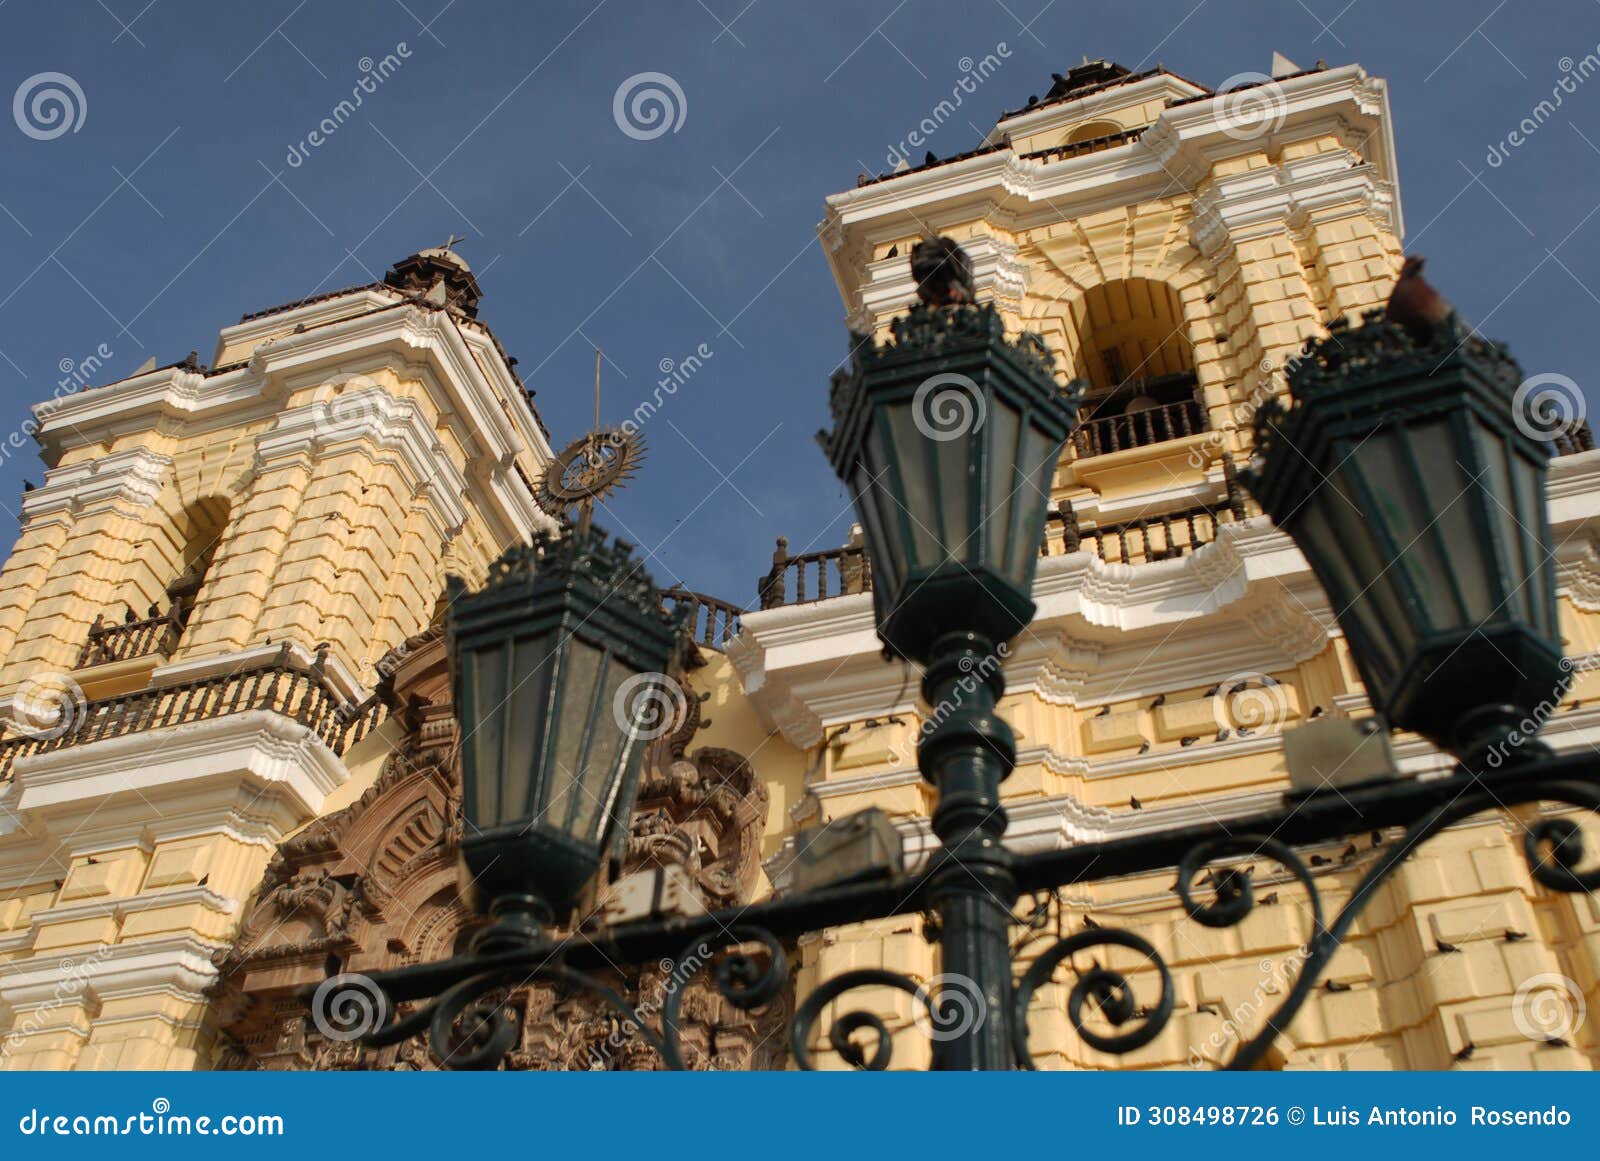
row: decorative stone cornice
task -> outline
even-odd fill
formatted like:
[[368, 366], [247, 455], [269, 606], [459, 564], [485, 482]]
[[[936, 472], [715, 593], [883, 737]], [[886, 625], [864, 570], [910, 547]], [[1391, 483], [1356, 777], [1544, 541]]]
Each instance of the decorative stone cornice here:
[[476, 501], [502, 545], [524, 540], [538, 528], [553, 528], [553, 521], [538, 509], [530, 489], [518, 476], [512, 463], [521, 449], [531, 450], [536, 473], [552, 456], [548, 441], [524, 407], [504, 405], [520, 391], [508, 368], [483, 335], [469, 340], [447, 312], [385, 299], [381, 306], [295, 333], [277, 334], [255, 347], [249, 363], [205, 376], [179, 368], [168, 368], [89, 390], [40, 407], [38, 437], [47, 459], [58, 458], [64, 449], [94, 445], [112, 431], [124, 433], [144, 425], [240, 422], [270, 418], [277, 413], [291, 381], [304, 386], [329, 371], [347, 374], [356, 363], [371, 370], [394, 365], [411, 366], [466, 452], [467, 498]]
[[282, 413], [273, 428], [257, 437], [253, 470], [259, 475], [290, 464], [311, 462], [328, 454], [353, 449], [394, 452], [415, 498], [429, 500], [428, 512], [440, 537], [448, 538], [460, 531], [468, 515], [463, 499], [468, 483], [437, 438], [420, 405], [410, 399], [396, 397], [381, 386], [374, 384]]
[[[1360, 155], [1346, 151], [1290, 162], [1268, 180], [1273, 187], [1289, 186], [1296, 204], [1313, 210], [1350, 200], [1379, 217], [1397, 237], [1404, 231], [1394, 182], [1397, 170], [1385, 85], [1357, 65], [1305, 73], [1273, 82], [1272, 132], [1256, 137], [1241, 133], [1217, 100], [1188, 101], [1166, 108], [1135, 142], [1071, 158], [1046, 160], [1019, 156], [1011, 149], [997, 149], [832, 195], [821, 231], [834, 275], [853, 317], [879, 317], [899, 293], [870, 260], [870, 245], [945, 225], [956, 208], [963, 222], [980, 216], [1013, 232], [1173, 194], [1173, 186], [1192, 191], [1213, 173], [1218, 162], [1263, 151], [1274, 154], [1292, 142], [1328, 135], [1371, 141]], [[1285, 193], [1254, 190], [1269, 203], [1252, 212], [1267, 212]]]
[[25, 522], [60, 514], [76, 515], [95, 507], [117, 503], [140, 509], [153, 502], [171, 477], [173, 462], [170, 457], [140, 447], [102, 457], [96, 460], [53, 469], [46, 474], [45, 483], [23, 496], [22, 513]]
[[39, 844], [73, 856], [128, 845], [132, 838], [157, 842], [228, 830], [247, 842], [278, 842], [289, 831], [320, 814], [327, 796], [349, 779], [348, 768], [308, 728], [272, 711], [247, 711], [170, 727], [148, 730], [16, 758], [12, 780], [0, 795], [0, 809], [14, 818], [36, 841], [0, 844], [0, 886], [36, 879]]

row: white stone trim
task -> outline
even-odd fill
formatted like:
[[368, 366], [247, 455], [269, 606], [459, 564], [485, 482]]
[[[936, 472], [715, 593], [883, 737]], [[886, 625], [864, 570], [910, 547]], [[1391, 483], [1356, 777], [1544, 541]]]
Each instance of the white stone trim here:
[[281, 413], [272, 429], [257, 437], [254, 468], [258, 475], [348, 449], [376, 449], [395, 452], [414, 497], [429, 499], [428, 513], [441, 537], [447, 540], [459, 533], [468, 516], [464, 501], [468, 489], [466, 479], [450, 459], [416, 401], [398, 397], [374, 385]]
[[104, 456], [95, 460], [49, 470], [42, 485], [22, 497], [22, 516], [25, 523], [44, 516], [59, 513], [78, 514], [88, 509], [111, 503], [121, 503], [134, 507], [144, 507], [154, 502], [172, 475], [173, 462], [170, 457], [140, 447]]
[[[215, 981], [218, 972], [210, 956], [225, 946], [186, 935], [103, 946], [95, 951], [45, 955], [0, 962], [0, 1001], [19, 1015], [40, 1007], [87, 1002], [92, 1006], [110, 1000], [163, 994], [192, 1003], [204, 1003], [206, 989]], [[61, 965], [63, 957], [73, 961], [65, 971]], [[64, 984], [71, 988], [64, 1001]]]
[[0, 793], [0, 810], [33, 841], [0, 841], [0, 885], [24, 885], [41, 879], [41, 853], [54, 866], [66, 865], [74, 857], [141, 843], [147, 845], [227, 829], [273, 845], [298, 826], [321, 815], [328, 796], [350, 777], [346, 766], [310, 729], [276, 713], [257, 709], [17, 758], [11, 782]]
[[248, 364], [206, 376], [177, 367], [151, 372], [38, 407], [39, 438], [47, 458], [58, 457], [63, 449], [96, 444], [110, 433], [138, 430], [138, 425], [237, 423], [276, 415], [289, 381], [333, 368], [350, 369], [355, 360], [378, 360], [385, 351], [414, 367], [448, 421], [455, 425], [469, 458], [464, 475], [467, 500], [475, 501], [502, 543], [525, 540], [537, 529], [553, 527], [511, 465], [518, 451], [528, 448], [538, 469], [553, 457], [549, 442], [522, 406], [502, 406], [502, 399], [515, 398], [516, 384], [497, 353], [481, 361], [449, 313], [385, 299], [377, 309], [265, 340], [256, 347]]
[[[1277, 153], [1284, 144], [1330, 133], [1354, 131], [1375, 143], [1360, 156], [1349, 154], [1291, 163], [1269, 179], [1273, 186], [1289, 186], [1295, 203], [1310, 209], [1358, 195], [1364, 207], [1400, 237], [1404, 230], [1386, 85], [1354, 64], [1274, 81], [1281, 103], [1282, 121], [1268, 139], [1243, 139], [1229, 131], [1214, 101], [1202, 100], [1165, 109], [1138, 141], [1078, 157], [1047, 162], [1022, 157], [1008, 147], [831, 195], [819, 234], [847, 311], [858, 329], [869, 329], [885, 316], [867, 302], [869, 294], [886, 309], [904, 297], [901, 289], [870, 258], [875, 244], [982, 217], [1015, 232], [1172, 194], [1174, 182], [1192, 191], [1221, 160], [1258, 152]], [[1029, 113], [1009, 121], [1018, 137]], [[1054, 106], [1038, 112], [1041, 119], [1064, 115]], [[1338, 175], [1323, 168], [1337, 163], [1350, 172]], [[1321, 174], [1320, 191], [1312, 177]]]

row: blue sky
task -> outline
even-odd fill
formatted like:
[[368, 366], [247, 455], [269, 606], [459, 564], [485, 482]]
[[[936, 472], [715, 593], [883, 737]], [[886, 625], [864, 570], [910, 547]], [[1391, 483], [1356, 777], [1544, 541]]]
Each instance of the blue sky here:
[[[837, 546], [848, 531], [847, 501], [811, 438], [824, 419], [827, 376], [846, 347], [841, 306], [813, 232], [826, 194], [849, 187], [949, 93], [968, 59], [1008, 46], [1006, 64], [930, 142], [941, 156], [973, 147], [1001, 110], [1018, 106], [1087, 54], [1142, 68], [1157, 62], [1208, 85], [1267, 65], [1275, 49], [1303, 65], [1357, 61], [1390, 81], [1410, 247], [1430, 257], [1429, 275], [1484, 332], [1510, 342], [1527, 372], [1566, 374], [1587, 389], [1599, 342], [1600, 224], [1600, 74], [1588, 80], [1497, 167], [1487, 155], [1600, 39], [1600, 6], [1588, 0], [1509, 5], [1502, 0], [1080, 3], [1069, 0], [641, 1], [367, 0], [206, 3], [201, 0], [0, 0], [0, 98], [44, 72], [66, 73], [84, 94], [78, 130], [39, 141], [0, 118], [0, 445], [61, 377], [59, 365], [109, 349], [106, 380], [198, 350], [209, 361], [217, 330], [247, 312], [380, 275], [393, 260], [457, 233], [485, 292], [482, 314], [515, 356], [559, 445], [590, 424], [593, 345], [606, 349], [604, 417], [617, 422], [653, 391], [662, 367], [706, 346], [713, 355], [649, 425], [647, 464], [602, 522], [651, 549], [655, 577], [749, 604], [779, 533], [797, 550]], [[628, 77], [666, 73], [684, 94], [677, 130], [640, 141], [618, 129], [612, 99]], [[362, 78], [362, 59], [381, 60], [404, 43], [406, 55], [350, 120], [291, 167], [288, 154]], [[0, 461], [0, 526], [9, 541], [23, 480], [43, 477], [31, 448]]]

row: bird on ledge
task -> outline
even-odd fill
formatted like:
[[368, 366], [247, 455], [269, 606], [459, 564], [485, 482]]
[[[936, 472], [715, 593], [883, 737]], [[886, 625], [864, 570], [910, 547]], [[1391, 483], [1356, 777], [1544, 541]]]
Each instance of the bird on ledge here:
[[1387, 302], [1386, 319], [1402, 327], [1415, 345], [1424, 346], [1431, 342], [1438, 327], [1454, 313], [1454, 309], [1422, 275], [1425, 258], [1414, 255], [1405, 258], [1398, 279]]
[[947, 306], [974, 303], [975, 295], [970, 261], [958, 244], [948, 236], [926, 237], [913, 248], [910, 258], [911, 270], [920, 300], [931, 306]]

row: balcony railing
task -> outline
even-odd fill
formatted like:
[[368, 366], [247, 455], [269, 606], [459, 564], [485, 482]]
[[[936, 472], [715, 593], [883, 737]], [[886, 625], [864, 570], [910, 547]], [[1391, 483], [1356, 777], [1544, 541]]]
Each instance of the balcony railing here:
[[1590, 427], [1586, 420], [1576, 419], [1568, 423], [1552, 437], [1552, 453], [1558, 457], [1593, 450], [1595, 446]]
[[175, 603], [163, 614], [155, 604], [151, 606], [145, 619], [135, 619], [130, 609], [125, 622], [106, 621], [103, 614], [98, 615], [88, 631], [87, 638], [76, 663], [78, 668], [154, 655], [169, 656], [177, 644], [183, 630], [185, 618], [181, 606]]
[[738, 633], [743, 609], [727, 601], [675, 587], [662, 591], [662, 602], [669, 612], [684, 607], [688, 607], [687, 619], [689, 635], [697, 644], [721, 652], [728, 640]]
[[1080, 459], [1164, 442], [1205, 431], [1208, 427], [1204, 410], [1197, 400], [1185, 399], [1177, 402], [1119, 414], [1088, 419], [1081, 423], [1073, 437], [1074, 446]]
[[791, 604], [802, 604], [870, 590], [870, 571], [865, 553], [860, 547], [850, 546], [789, 557], [787, 537], [778, 537], [771, 570], [757, 582], [760, 608], [765, 609]]
[[350, 704], [332, 687], [322, 670], [321, 657], [310, 665], [294, 660], [286, 647], [264, 663], [187, 682], [74, 704], [70, 697], [62, 698], [59, 721], [43, 731], [26, 732], [13, 723], [5, 723], [0, 738], [0, 782], [9, 778], [15, 758], [112, 738], [255, 710], [276, 712], [308, 728], [338, 755], [367, 735], [385, 717], [385, 706], [375, 695], [358, 704]]

